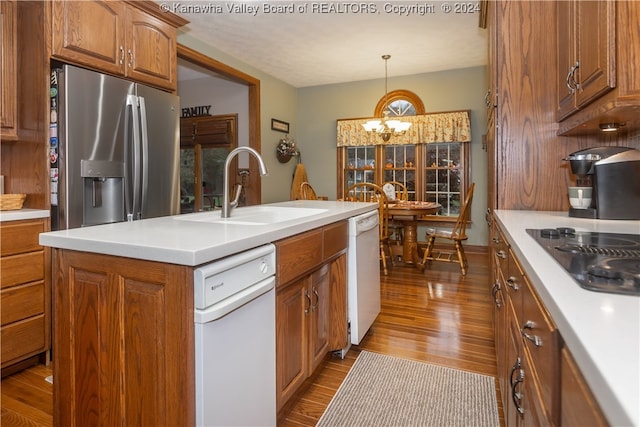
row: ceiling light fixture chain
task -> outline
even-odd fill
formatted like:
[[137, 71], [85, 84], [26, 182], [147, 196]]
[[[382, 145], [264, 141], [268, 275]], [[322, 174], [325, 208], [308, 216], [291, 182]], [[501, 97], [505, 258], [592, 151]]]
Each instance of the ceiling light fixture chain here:
[[370, 134], [378, 134], [384, 142], [388, 142], [392, 136], [404, 135], [411, 125], [411, 122], [403, 122], [399, 120], [389, 120], [388, 87], [388, 61], [392, 55], [386, 54], [381, 57], [385, 62], [385, 99], [383, 111], [383, 116], [382, 120], [370, 120], [363, 124], [363, 128]]

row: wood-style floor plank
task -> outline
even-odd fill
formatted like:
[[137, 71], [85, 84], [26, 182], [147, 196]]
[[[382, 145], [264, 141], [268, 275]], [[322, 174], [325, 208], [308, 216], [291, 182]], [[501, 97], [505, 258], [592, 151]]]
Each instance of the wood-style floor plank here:
[[37, 365], [2, 379], [0, 391], [0, 404], [1, 408], [0, 423], [3, 427], [19, 427], [23, 426], [42, 427], [48, 427], [53, 425], [53, 385], [45, 380], [47, 376], [52, 375], [52, 369], [43, 365]]
[[[382, 310], [368, 334], [359, 346], [353, 346], [344, 359], [328, 357], [313, 376], [302, 387], [280, 415], [278, 426], [314, 426], [336, 392], [361, 350], [371, 351], [465, 370], [496, 377], [496, 366], [492, 319], [492, 304], [488, 282], [489, 262], [487, 254], [469, 254], [470, 269], [466, 277], [461, 276], [455, 264], [435, 263], [423, 273], [411, 267], [390, 268], [390, 275], [381, 277]], [[1, 385], [1, 426], [6, 427], [22, 426], [45, 427], [52, 426], [52, 385], [44, 380], [52, 373], [50, 367], [38, 365], [3, 379]], [[498, 401], [502, 424], [502, 406]]]
[[[311, 379], [307, 381], [280, 413], [278, 427], [301, 426], [314, 426], [333, 396], [344, 379], [360, 351], [365, 350], [469, 371], [495, 377], [497, 373], [493, 329], [493, 309], [489, 286], [489, 260], [487, 254], [468, 254], [470, 265], [467, 276], [462, 276], [456, 264], [434, 263], [423, 273], [412, 267], [398, 267], [390, 269], [390, 275], [381, 277], [382, 311], [359, 346], [352, 346], [345, 359], [327, 358]], [[497, 381], [495, 382], [502, 426], [504, 422]]]

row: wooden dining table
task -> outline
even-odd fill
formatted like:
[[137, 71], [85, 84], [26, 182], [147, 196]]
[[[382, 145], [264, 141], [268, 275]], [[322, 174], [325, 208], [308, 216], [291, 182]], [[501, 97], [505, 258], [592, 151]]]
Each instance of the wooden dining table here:
[[418, 252], [417, 231], [418, 219], [423, 216], [436, 213], [441, 208], [440, 204], [433, 202], [426, 202], [400, 201], [399, 202], [387, 204], [390, 219], [403, 222], [403, 245], [402, 256], [404, 264], [409, 264], [417, 266], [420, 264], [420, 256]]

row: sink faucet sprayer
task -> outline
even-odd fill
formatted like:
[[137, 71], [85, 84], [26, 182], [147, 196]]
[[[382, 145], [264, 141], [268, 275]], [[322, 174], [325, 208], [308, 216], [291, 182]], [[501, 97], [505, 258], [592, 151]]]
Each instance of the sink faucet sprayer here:
[[221, 218], [229, 218], [232, 208], [236, 207], [238, 203], [242, 187], [239, 183], [236, 187], [236, 193], [233, 201], [229, 202], [229, 167], [232, 159], [240, 152], [245, 151], [254, 155], [259, 163], [260, 175], [264, 176], [268, 174], [266, 166], [260, 154], [253, 148], [245, 146], [241, 146], [236, 148], [229, 153], [226, 159], [224, 167], [223, 196], [223, 200], [221, 210]]

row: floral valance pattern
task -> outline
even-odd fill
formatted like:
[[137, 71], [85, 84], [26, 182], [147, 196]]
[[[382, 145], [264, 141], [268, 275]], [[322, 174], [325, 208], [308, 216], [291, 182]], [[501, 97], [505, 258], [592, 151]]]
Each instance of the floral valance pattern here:
[[367, 133], [361, 125], [371, 119], [337, 120], [337, 146], [359, 146], [389, 144], [399, 145], [406, 144], [419, 144], [439, 142], [471, 142], [471, 133], [470, 116], [468, 111], [458, 111], [454, 112], [438, 113], [401, 117], [400, 120], [413, 123], [405, 135], [393, 136], [389, 142], [385, 143], [379, 135]]

